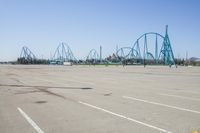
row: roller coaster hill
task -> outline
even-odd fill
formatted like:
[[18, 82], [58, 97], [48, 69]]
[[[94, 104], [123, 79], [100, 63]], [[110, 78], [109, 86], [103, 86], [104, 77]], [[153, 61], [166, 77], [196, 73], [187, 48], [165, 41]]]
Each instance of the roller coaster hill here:
[[40, 59], [36, 58], [36, 57], [33, 53], [28, 47], [24, 46], [23, 46], [21, 51], [20, 56], [17, 60], [17, 63], [20, 64], [48, 64], [48, 60], [42, 59]]
[[132, 46], [128, 47], [122, 47], [116, 50], [116, 53], [112, 54], [112, 56], [110, 56], [104, 59], [102, 57], [102, 48], [100, 45], [100, 49], [99, 53], [94, 49], [90, 50], [88, 54], [84, 60], [77, 60], [69, 46], [65, 43], [63, 43], [59, 44], [54, 53], [53, 57], [52, 57], [48, 60], [43, 60], [36, 58], [36, 57], [27, 47], [23, 47], [19, 58], [18, 59], [18, 63], [23, 64], [56, 64], [61, 65], [67, 62], [71, 64], [94, 64], [92, 65], [99, 64], [115, 64], [132, 65], [136, 64], [147, 65], [159, 64], [168, 65], [176, 65], [175, 60], [168, 33], [168, 26], [166, 26], [165, 35], [161, 35], [161, 34], [155, 32], [151, 32], [145, 33], [138, 38], [133, 44]]

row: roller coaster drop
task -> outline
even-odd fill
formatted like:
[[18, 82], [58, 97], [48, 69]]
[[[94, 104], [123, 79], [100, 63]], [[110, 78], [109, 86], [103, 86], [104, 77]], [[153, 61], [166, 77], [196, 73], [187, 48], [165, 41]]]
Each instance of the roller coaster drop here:
[[[171, 65], [175, 65], [175, 62], [173, 53], [170, 41], [168, 34], [168, 26], [166, 26], [165, 36], [155, 32], [149, 32], [142, 35], [136, 40], [132, 47], [123, 47], [117, 50], [116, 53], [114, 61], [115, 63], [117, 62], [120, 64], [125, 64], [123, 63], [130, 64], [160, 64]], [[61, 43], [57, 48], [53, 56], [50, 60], [49, 64], [63, 64], [63, 62], [67, 62], [78, 63], [78, 61], [75, 57], [69, 46], [65, 43]], [[102, 60], [101, 53], [100, 51], [100, 57], [98, 53], [95, 49], [91, 49], [84, 62], [84, 64], [96, 64], [113, 63], [113, 60]], [[36, 56], [26, 47], [23, 47], [20, 56], [21, 59], [24, 59], [29, 61], [36, 60]], [[150, 43], [149, 39], [153, 40], [154, 46], [150, 45], [149, 43]], [[154, 50], [150, 50], [150, 46], [152, 49]], [[101, 52], [101, 48], [100, 46], [100, 50]]]

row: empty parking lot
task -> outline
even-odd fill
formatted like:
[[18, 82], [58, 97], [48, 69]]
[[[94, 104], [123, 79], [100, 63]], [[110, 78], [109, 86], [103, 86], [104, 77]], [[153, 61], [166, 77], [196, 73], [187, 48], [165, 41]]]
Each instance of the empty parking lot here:
[[7, 133], [15, 132], [26, 133], [56, 133], [136, 133], [189, 133], [194, 130], [200, 129], [200, 67], [184, 67], [172, 68], [161, 66], [148, 66], [145, 68], [141, 66], [128, 66], [124, 67], [120, 66], [61, 66], [36, 65], [0, 65], [0, 132]]

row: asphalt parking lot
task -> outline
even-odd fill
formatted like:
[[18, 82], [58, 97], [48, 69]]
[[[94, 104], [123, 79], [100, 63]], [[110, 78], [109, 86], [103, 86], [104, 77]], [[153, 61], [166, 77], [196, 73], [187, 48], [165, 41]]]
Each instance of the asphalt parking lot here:
[[200, 67], [184, 67], [172, 68], [161, 66], [148, 66], [145, 68], [141, 66], [128, 66], [124, 67], [120, 66], [60, 66], [35, 65], [0, 65], [0, 132], [5, 133], [82, 133], [166, 133], [189, 133], [200, 128]]

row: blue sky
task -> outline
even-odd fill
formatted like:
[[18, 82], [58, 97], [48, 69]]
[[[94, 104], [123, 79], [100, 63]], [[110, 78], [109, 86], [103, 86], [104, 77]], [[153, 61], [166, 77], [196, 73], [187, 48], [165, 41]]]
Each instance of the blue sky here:
[[70, 47], [74, 54], [77, 58], [84, 59], [92, 48], [98, 50], [100, 45], [103, 47], [103, 56], [105, 57], [115, 52], [116, 46], [120, 47], [127, 46], [132, 46], [133, 44], [139, 36], [146, 32], [153, 31], [161, 34], [165, 34], [165, 25], [169, 24], [169, 35], [174, 52], [175, 57], [185, 57], [186, 51], [190, 57], [195, 56], [200, 57], [200, 0], [118, 0], [0, 0], [0, 61], [14, 60], [19, 56], [22, 46], [26, 45], [39, 58], [50, 58], [50, 53], [53, 54], [58, 44], [65, 41]]

